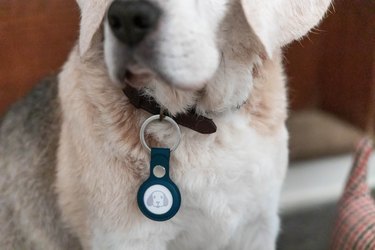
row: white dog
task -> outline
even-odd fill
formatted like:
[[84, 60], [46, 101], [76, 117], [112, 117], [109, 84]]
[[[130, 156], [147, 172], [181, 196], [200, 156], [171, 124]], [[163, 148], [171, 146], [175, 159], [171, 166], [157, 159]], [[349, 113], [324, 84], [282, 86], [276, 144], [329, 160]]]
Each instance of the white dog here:
[[[50, 119], [41, 125], [39, 119], [31, 129], [20, 128], [21, 124], [34, 124], [27, 115], [14, 108], [5, 118], [0, 132], [0, 203], [4, 205], [0, 211], [0, 243], [7, 249], [74, 249], [181, 250], [185, 249], [274, 250], [279, 227], [278, 210], [279, 193], [287, 167], [287, 132], [285, 126], [287, 111], [285, 79], [281, 62], [281, 47], [304, 35], [320, 21], [329, 5], [329, 0], [84, 0], [78, 0], [82, 15], [80, 39], [59, 77], [58, 97], [54, 111], [44, 110], [42, 116], [56, 115], [57, 119]], [[172, 117], [193, 111], [195, 115], [212, 119], [218, 130], [213, 134], [202, 134], [182, 126], [182, 143], [171, 159], [170, 175], [181, 191], [182, 205], [176, 216], [165, 222], [155, 222], [145, 217], [139, 210], [136, 197], [138, 189], [149, 175], [149, 153], [142, 146], [138, 137], [141, 124], [151, 115], [147, 111], [136, 109], [122, 91], [126, 84], [131, 85], [148, 98], [153, 99]], [[172, 146], [177, 139], [177, 135], [167, 123], [157, 123], [146, 131], [152, 145]], [[20, 103], [36, 114], [34, 109], [49, 106], [44, 104], [33, 105], [29, 103], [43, 103], [35, 92], [33, 102]], [[38, 128], [53, 128], [50, 133], [32, 133]], [[44, 140], [49, 143], [36, 143]]]

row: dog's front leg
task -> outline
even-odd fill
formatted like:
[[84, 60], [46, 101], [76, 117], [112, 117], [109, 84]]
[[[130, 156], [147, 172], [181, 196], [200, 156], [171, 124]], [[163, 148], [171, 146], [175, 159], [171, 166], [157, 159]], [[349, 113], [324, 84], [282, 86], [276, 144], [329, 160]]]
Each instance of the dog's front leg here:
[[152, 250], [165, 250], [167, 249], [166, 244], [165, 242], [146, 239], [136, 239], [132, 240], [130, 239], [128, 240], [124, 240], [109, 242], [107, 242], [109, 243], [104, 245], [102, 244], [93, 246], [92, 250]]
[[229, 246], [227, 246], [226, 250], [245, 250], [243, 249], [252, 250], [276, 250], [276, 242], [277, 236], [279, 229], [279, 219], [276, 214], [266, 218], [264, 217], [260, 218], [255, 222], [249, 223], [245, 225], [238, 229]]
[[164, 227], [157, 222], [152, 222], [136, 226], [134, 224], [132, 228], [128, 228], [125, 230], [112, 231], [94, 229], [94, 234], [92, 235], [90, 247], [86, 250], [166, 250], [168, 241], [175, 236], [175, 230], [171, 227]]
[[276, 190], [275, 192], [271, 192], [267, 195], [264, 195], [263, 200], [258, 203], [260, 205], [260, 209], [258, 212], [254, 212], [248, 211], [248, 218], [247, 222], [240, 226], [233, 235], [229, 245], [227, 246], [226, 250], [276, 250], [276, 242], [280, 226], [280, 220], [278, 214], [278, 193]]
[[135, 239], [112, 237], [110, 237], [105, 240], [101, 242], [96, 241], [91, 245], [93, 245], [91, 249], [94, 250], [152, 250], [150, 249], [159, 250], [166, 250], [167, 248], [167, 244], [165, 241], [153, 238]]

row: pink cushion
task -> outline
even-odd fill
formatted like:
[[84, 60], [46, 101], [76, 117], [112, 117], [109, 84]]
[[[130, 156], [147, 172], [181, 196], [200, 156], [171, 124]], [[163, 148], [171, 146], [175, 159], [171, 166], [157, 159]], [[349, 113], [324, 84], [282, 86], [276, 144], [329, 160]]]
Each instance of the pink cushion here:
[[372, 150], [372, 141], [368, 139], [363, 139], [358, 145], [354, 163], [343, 194], [338, 204], [338, 212], [334, 228], [332, 241], [331, 244], [331, 250], [371, 250], [375, 249], [375, 203], [370, 193], [370, 190], [367, 184], [367, 169], [368, 163]]

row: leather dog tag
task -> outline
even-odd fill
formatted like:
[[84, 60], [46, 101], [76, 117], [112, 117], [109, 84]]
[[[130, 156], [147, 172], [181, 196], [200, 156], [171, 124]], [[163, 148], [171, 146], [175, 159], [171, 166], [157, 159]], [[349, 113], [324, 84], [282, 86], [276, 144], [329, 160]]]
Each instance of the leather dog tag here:
[[169, 172], [170, 153], [170, 149], [164, 148], [152, 148], [151, 152], [150, 175], [148, 179], [143, 183], [139, 189], [137, 197], [138, 206], [143, 214], [150, 219], [156, 221], [165, 221], [170, 219], [176, 215], [181, 205], [181, 197], [179, 189], [174, 182], [170, 179]]

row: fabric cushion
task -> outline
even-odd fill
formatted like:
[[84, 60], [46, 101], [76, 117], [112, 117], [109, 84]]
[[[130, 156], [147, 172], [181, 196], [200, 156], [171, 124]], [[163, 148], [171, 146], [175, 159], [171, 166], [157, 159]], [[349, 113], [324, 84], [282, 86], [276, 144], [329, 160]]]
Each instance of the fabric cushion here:
[[290, 154], [291, 160], [303, 160], [349, 153], [353, 151], [353, 144], [357, 142], [363, 138], [364, 133], [358, 128], [338, 118], [334, 115], [320, 110], [310, 109], [302, 111], [293, 112], [289, 118], [287, 123], [290, 134]]
[[372, 141], [368, 139], [363, 139], [358, 145], [354, 163], [343, 194], [338, 204], [338, 212], [334, 228], [332, 241], [331, 244], [331, 250], [363, 250], [361, 249], [371, 250], [375, 249], [375, 203], [370, 193], [370, 189], [367, 184], [367, 170], [369, 158], [372, 151]]

